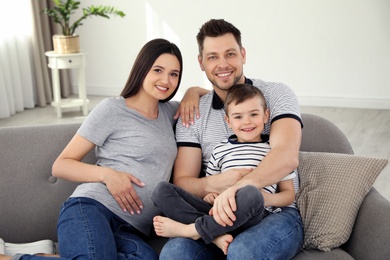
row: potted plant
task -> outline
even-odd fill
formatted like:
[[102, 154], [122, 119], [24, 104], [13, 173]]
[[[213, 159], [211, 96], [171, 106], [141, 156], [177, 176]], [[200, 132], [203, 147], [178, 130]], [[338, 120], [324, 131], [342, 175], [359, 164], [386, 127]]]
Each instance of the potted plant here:
[[103, 17], [109, 19], [110, 15], [114, 15], [122, 17], [126, 15], [121, 11], [114, 7], [110, 6], [93, 6], [82, 8], [82, 13], [78, 19], [71, 21], [71, 18], [75, 11], [79, 9], [80, 1], [68, 0], [53, 0], [54, 4], [54, 8], [46, 8], [42, 11], [54, 20], [53, 21], [61, 26], [62, 30], [62, 35], [53, 35], [53, 41], [54, 51], [57, 53], [74, 53], [79, 52], [79, 36], [75, 34], [77, 28], [82, 25], [82, 21], [89, 17], [96, 16]]

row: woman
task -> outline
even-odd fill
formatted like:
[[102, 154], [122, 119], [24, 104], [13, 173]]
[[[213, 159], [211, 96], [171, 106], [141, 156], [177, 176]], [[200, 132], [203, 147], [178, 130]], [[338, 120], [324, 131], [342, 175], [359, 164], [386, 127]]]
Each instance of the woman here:
[[[156, 39], [147, 43], [141, 50], [136, 59], [124, 89], [119, 97], [105, 99], [92, 110], [75, 135], [53, 164], [53, 175], [67, 180], [81, 183], [62, 207], [58, 223], [58, 233], [61, 258], [71, 259], [158, 259], [157, 254], [144, 240], [149, 234], [154, 216], [161, 213], [150, 200], [152, 191], [158, 182], [169, 180], [177, 151], [173, 129], [175, 113], [179, 106], [178, 102], [168, 102], [176, 93], [181, 80], [183, 65], [181, 53], [176, 45], [163, 39]], [[87, 164], [81, 161], [93, 147], [98, 161], [96, 165]], [[20, 259], [38, 259], [44, 256], [22, 255]]]

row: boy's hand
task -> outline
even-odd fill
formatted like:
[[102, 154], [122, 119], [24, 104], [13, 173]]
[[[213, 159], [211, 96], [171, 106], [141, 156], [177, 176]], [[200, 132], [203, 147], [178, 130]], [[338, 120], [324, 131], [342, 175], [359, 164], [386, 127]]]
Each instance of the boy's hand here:
[[209, 204], [211, 205], [215, 204], [214, 203], [215, 198], [220, 194], [211, 192], [207, 194], [203, 199], [205, 201]]

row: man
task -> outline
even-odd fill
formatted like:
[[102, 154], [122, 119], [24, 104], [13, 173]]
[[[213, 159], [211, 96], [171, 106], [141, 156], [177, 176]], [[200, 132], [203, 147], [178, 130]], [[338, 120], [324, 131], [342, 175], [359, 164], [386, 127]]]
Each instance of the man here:
[[[248, 184], [255, 185], [259, 189], [278, 182], [297, 168], [302, 126], [298, 102], [295, 95], [291, 89], [281, 83], [270, 83], [255, 79], [245, 78], [243, 71], [243, 66], [246, 61], [246, 52], [241, 43], [241, 32], [231, 24], [221, 19], [217, 20], [212, 19], [202, 26], [197, 36], [199, 51], [198, 60], [201, 68], [206, 74], [213, 86], [213, 91], [202, 97], [199, 104], [200, 116], [189, 128], [183, 126], [182, 120], [178, 121], [176, 133], [178, 152], [174, 170], [174, 183], [184, 189], [202, 198], [208, 193], [212, 192], [220, 194], [214, 201], [213, 216], [220, 225], [232, 225], [235, 220], [234, 212], [237, 206], [235, 202], [235, 195], [238, 188]], [[264, 94], [270, 111], [270, 120], [265, 126], [263, 133], [270, 134], [270, 140], [271, 150], [260, 165], [252, 171], [248, 170], [231, 170], [225, 173], [205, 178], [201, 176], [207, 164], [214, 146], [232, 133], [224, 119], [223, 103], [229, 88], [235, 84], [248, 83], [260, 88]], [[293, 206], [283, 208], [280, 213], [271, 214], [258, 224], [246, 230], [234, 238], [228, 249], [227, 259], [290, 259], [298, 253], [303, 243], [303, 230], [298, 210]], [[217, 250], [211, 246], [207, 246], [200, 240], [195, 241], [184, 238], [175, 238], [168, 241], [161, 252], [160, 259], [214, 259], [222, 257]], [[270, 199], [264, 193], [265, 204]]]

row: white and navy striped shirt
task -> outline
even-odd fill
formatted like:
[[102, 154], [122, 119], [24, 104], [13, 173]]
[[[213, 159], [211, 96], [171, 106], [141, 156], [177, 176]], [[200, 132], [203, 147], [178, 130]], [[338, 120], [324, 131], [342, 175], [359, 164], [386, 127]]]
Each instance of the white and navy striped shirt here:
[[[265, 141], [244, 143], [237, 142], [237, 137], [234, 135], [223, 141], [214, 147], [213, 152], [210, 158], [206, 171], [206, 176], [215, 175], [234, 168], [256, 168], [258, 165], [268, 153], [272, 149], [267, 141], [268, 138], [261, 137]], [[264, 191], [272, 194], [277, 192], [277, 183], [263, 188]], [[282, 181], [294, 179], [296, 175], [294, 171], [281, 180]], [[267, 210], [271, 212], [275, 210], [273, 207], [268, 207]]]

